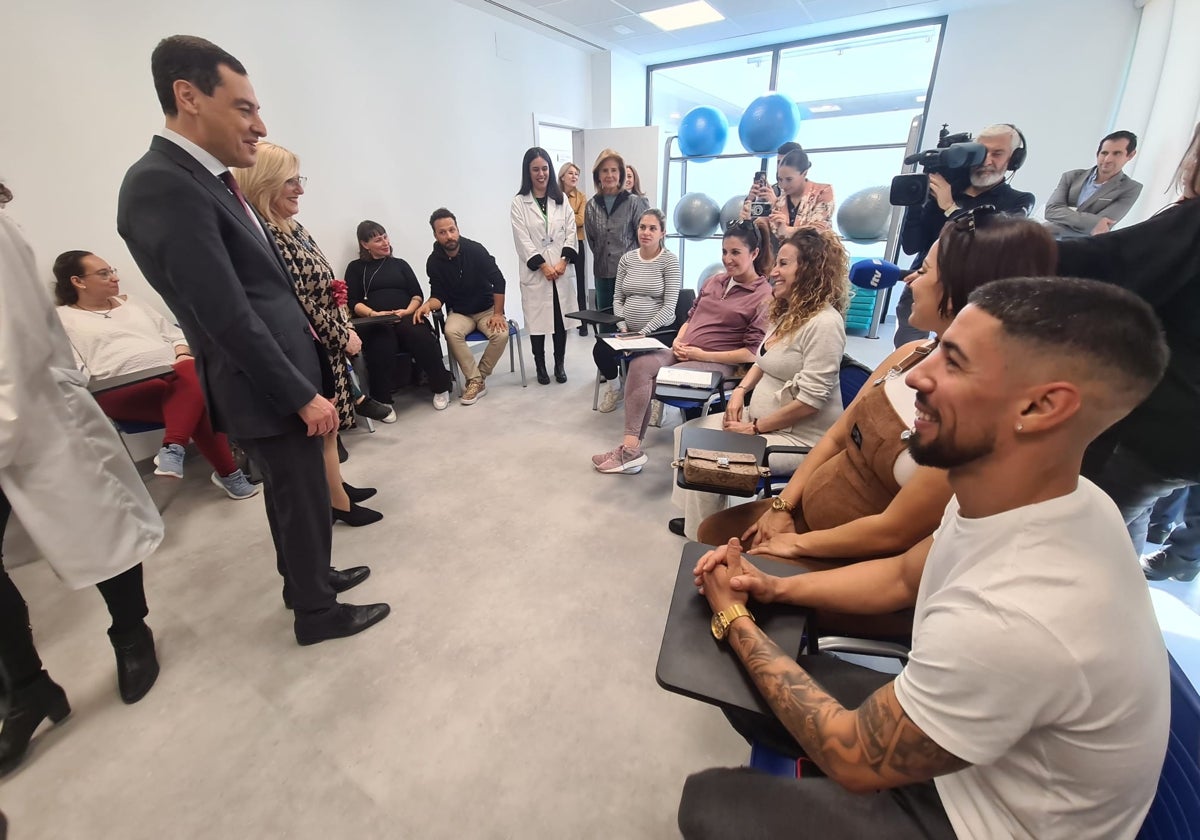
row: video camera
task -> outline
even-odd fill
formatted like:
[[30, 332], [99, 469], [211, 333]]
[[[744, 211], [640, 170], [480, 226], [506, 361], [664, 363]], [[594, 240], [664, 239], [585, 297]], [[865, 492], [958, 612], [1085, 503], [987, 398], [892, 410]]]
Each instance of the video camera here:
[[968, 132], [950, 134], [947, 124], [943, 124], [936, 148], [905, 157], [904, 164], [921, 166], [922, 172], [899, 175], [892, 179], [889, 200], [893, 206], [910, 206], [922, 204], [928, 196], [929, 184], [929, 174], [939, 174], [947, 180], [955, 191], [961, 191], [969, 185], [970, 169], [983, 163], [987, 156], [987, 148], [980, 143], [972, 142], [972, 135]]

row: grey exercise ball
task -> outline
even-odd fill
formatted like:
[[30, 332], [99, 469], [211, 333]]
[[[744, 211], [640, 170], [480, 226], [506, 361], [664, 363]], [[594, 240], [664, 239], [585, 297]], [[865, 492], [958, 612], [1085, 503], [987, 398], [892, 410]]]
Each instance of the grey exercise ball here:
[[841, 204], [837, 212], [837, 224], [842, 233], [847, 239], [857, 242], [877, 242], [887, 238], [893, 208], [889, 202], [889, 188], [884, 186], [863, 189], [853, 194]]
[[719, 262], [710, 265], [703, 270], [698, 277], [696, 288], [700, 289], [708, 279], [716, 275], [725, 272], [725, 268], [723, 263]]
[[713, 199], [702, 193], [687, 193], [681, 197], [674, 211], [673, 218], [676, 231], [685, 238], [693, 240], [702, 240], [715, 233], [720, 223], [721, 208]]
[[740, 219], [740, 215], [744, 204], [745, 196], [739, 195], [730, 198], [722, 207], [720, 213], [720, 220], [722, 231], [728, 231], [729, 227]]

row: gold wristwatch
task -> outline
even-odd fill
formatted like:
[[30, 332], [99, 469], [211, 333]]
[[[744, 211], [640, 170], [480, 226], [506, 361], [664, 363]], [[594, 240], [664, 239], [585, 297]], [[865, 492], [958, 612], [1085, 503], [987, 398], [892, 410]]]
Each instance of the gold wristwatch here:
[[734, 604], [726, 609], [714, 614], [711, 621], [711, 630], [714, 637], [718, 640], [723, 640], [727, 636], [729, 628], [733, 621], [744, 616], [754, 622], [754, 618], [744, 604]]
[[774, 511], [789, 512], [793, 512], [795, 509], [795, 505], [779, 496], [777, 496], [772, 501], [772, 508]]

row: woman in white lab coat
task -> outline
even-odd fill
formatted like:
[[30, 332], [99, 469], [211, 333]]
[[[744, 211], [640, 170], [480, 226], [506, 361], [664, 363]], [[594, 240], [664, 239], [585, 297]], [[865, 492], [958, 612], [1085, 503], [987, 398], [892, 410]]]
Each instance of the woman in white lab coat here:
[[[46, 290], [37, 278], [33, 253], [14, 222], [0, 209], [0, 367], [0, 540], [12, 509], [39, 550], [59, 578], [74, 590], [97, 584], [114, 620], [109, 634], [117, 656], [119, 689], [125, 702], [135, 702], [149, 690], [158, 672], [152, 636], [144, 621], [146, 611], [141, 562], [159, 546], [164, 530], [155, 506], [110, 423], [87, 390], [87, 378], [76, 369], [70, 346]], [[0, 734], [0, 776], [20, 763], [35, 729], [45, 717], [60, 721], [70, 710], [65, 693], [44, 670], [33, 643], [25, 601], [0, 565], [0, 664], [12, 698]], [[11, 194], [0, 183], [0, 208]]]
[[554, 177], [550, 153], [539, 147], [532, 147], [523, 157], [521, 188], [512, 201], [510, 216], [516, 250], [520, 263], [520, 285], [523, 311], [530, 338], [539, 383], [545, 385], [551, 381], [545, 365], [545, 335], [553, 336], [555, 382], [566, 383], [567, 377], [564, 367], [566, 328], [563, 318], [563, 305], [570, 302], [577, 245], [575, 215]]

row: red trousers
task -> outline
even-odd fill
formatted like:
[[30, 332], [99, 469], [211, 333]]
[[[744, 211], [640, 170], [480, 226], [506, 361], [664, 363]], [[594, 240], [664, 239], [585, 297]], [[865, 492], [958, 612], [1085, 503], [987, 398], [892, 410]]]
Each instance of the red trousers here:
[[204, 458], [215, 468], [219, 476], [227, 476], [237, 469], [227, 437], [213, 430], [207, 414], [193, 359], [187, 358], [175, 361], [173, 374], [105, 392], [95, 397], [106, 415], [117, 421], [160, 422], [166, 424], [162, 445], [175, 444], [185, 446], [193, 439]]

